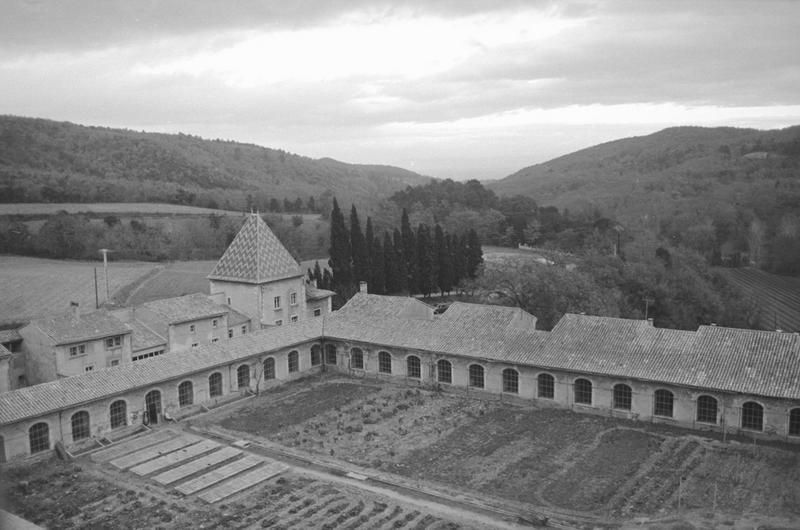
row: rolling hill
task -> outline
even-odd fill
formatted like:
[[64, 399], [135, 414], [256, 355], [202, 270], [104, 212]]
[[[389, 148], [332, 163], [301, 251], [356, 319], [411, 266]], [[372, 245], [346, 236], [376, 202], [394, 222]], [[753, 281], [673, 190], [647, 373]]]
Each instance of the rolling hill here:
[[315, 159], [255, 145], [218, 140], [208, 140], [189, 135], [152, 133], [77, 125], [72, 123], [12, 116], [0, 116], [0, 197], [3, 202], [166, 202], [232, 210], [255, 208], [268, 211], [271, 199], [294, 201], [299, 198], [306, 204], [309, 197], [325, 200], [334, 195], [345, 203], [385, 197], [407, 186], [427, 183], [431, 178], [392, 166], [347, 164], [329, 158]]

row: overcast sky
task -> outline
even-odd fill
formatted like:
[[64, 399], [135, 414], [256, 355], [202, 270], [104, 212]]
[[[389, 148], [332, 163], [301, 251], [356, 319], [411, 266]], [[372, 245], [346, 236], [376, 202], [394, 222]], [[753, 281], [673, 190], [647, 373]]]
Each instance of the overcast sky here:
[[176, 132], [255, 143], [316, 158], [327, 156], [348, 162], [391, 164], [441, 178], [501, 178], [523, 167], [608, 140], [650, 133], [672, 125], [736, 126], [774, 129], [800, 123], [800, 1], [675, 0], [577, 1], [420, 0], [401, 2], [317, 0], [237, 1], [184, 0], [3, 0], [0, 12], [0, 113], [151, 131]]

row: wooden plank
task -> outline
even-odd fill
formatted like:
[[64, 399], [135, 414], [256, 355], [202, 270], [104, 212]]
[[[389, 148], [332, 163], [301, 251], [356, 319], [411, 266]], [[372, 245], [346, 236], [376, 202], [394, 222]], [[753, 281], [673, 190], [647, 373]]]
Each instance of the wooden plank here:
[[207, 468], [235, 457], [241, 454], [241, 450], [231, 447], [223, 447], [219, 450], [207, 455], [155, 476], [154, 480], [160, 484], [167, 485], [199, 472]]
[[250, 455], [209, 472], [177, 486], [175, 489], [183, 494], [188, 495], [199, 491], [262, 463], [263, 459]]
[[176, 433], [170, 430], [163, 430], [142, 436], [113, 445], [105, 449], [99, 450], [91, 454], [90, 458], [96, 462], [106, 462], [132, 452], [175, 437]]
[[147, 461], [128, 470], [140, 476], [150, 474], [194, 457], [220, 447], [220, 444], [211, 440], [203, 440], [198, 443], [183, 448], [155, 459]]
[[200, 439], [199, 437], [182, 434], [176, 438], [152, 446], [121, 457], [111, 461], [110, 464], [120, 469], [126, 469], [192, 444], [197, 443]]
[[233, 478], [217, 486], [200, 493], [198, 497], [208, 503], [212, 503], [217, 502], [232, 495], [261, 483], [288, 469], [288, 466], [279, 462], [271, 462], [266, 465], [242, 475]]

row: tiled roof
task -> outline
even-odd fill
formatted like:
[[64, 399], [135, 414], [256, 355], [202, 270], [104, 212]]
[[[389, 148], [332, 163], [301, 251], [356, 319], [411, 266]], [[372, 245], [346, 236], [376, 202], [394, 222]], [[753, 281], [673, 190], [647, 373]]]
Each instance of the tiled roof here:
[[33, 321], [28, 325], [37, 327], [44, 333], [53, 340], [55, 345], [67, 344], [117, 335], [122, 335], [132, 332], [125, 324], [106, 311], [101, 310], [90, 313], [83, 314], [78, 317], [71, 315], [38, 319]]
[[167, 339], [157, 333], [141, 321], [137, 320], [133, 320], [127, 324], [132, 330], [132, 353], [151, 348], [161, 346], [167, 347]]
[[333, 291], [323, 289], [316, 287], [311, 284], [306, 284], [306, 300], [308, 301], [319, 300], [331, 297], [337, 294]]
[[458, 322], [466, 326], [475, 326], [504, 329], [516, 328], [534, 330], [536, 323], [536, 317], [519, 308], [494, 305], [470, 304], [459, 302], [453, 302], [439, 318], [443, 320]]
[[167, 324], [175, 324], [204, 318], [208, 318], [225, 314], [229, 309], [221, 304], [217, 304], [210, 300], [207, 295], [200, 293], [195, 293], [187, 295], [151, 301], [141, 304], [139, 307], [152, 311], [162, 316]]
[[304, 275], [299, 265], [258, 214], [250, 214], [237, 235], [215, 266], [208, 278], [212, 280], [219, 280], [260, 284], [282, 279]]
[[0, 359], [4, 359], [13, 355], [12, 354], [8, 349], [7, 350], [4, 346], [0, 345]]
[[4, 343], [8, 343], [12, 342], [21, 341], [22, 339], [17, 329], [9, 329], [7, 330], [0, 330], [0, 344]]
[[433, 308], [413, 297], [387, 296], [367, 294], [358, 292], [336, 313], [356, 318], [385, 317], [401, 317], [428, 320], [433, 319]]
[[30, 417], [48, 413], [172, 379], [183, 375], [205, 370], [264, 352], [268, 352], [319, 338], [322, 333], [322, 319], [314, 319], [290, 325], [257, 331], [227, 341], [209, 344], [189, 350], [172, 353], [129, 365], [122, 365], [15, 390], [0, 394], [0, 424], [8, 424]]
[[225, 307], [228, 311], [228, 327], [230, 328], [244, 324], [250, 322], [250, 317], [226, 305]]

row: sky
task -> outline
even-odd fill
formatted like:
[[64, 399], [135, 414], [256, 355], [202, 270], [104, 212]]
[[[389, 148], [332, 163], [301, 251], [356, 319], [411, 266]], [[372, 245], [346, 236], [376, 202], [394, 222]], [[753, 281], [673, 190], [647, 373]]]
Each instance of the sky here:
[[418, 0], [383, 2], [379, 0], [233, 0], [4, 0], [0, 22], [0, 113], [138, 130], [189, 134], [258, 144], [315, 158], [330, 157], [346, 162], [393, 165], [440, 178], [500, 179], [522, 168], [613, 139], [649, 134], [670, 126], [686, 125], [779, 128], [800, 124], [800, 0], [519, 0]]

